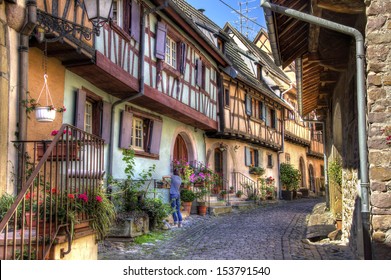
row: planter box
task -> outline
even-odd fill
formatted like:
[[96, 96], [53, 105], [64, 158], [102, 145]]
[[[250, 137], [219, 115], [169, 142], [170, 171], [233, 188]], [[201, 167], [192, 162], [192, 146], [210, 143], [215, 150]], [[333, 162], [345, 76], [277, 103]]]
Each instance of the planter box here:
[[[52, 156], [48, 156], [48, 160], [66, 160], [67, 156], [67, 146], [65, 142], [60, 142], [56, 145], [52, 151]], [[75, 143], [69, 143], [69, 160], [78, 160], [78, 152], [80, 147], [79, 144]], [[43, 156], [47, 149], [51, 143], [52, 142], [46, 142], [44, 143], [40, 142], [42, 143], [37, 143], [37, 159], [40, 160]]]
[[282, 191], [281, 192], [282, 199], [287, 200], [293, 200], [293, 192], [291, 191], [284, 190]]
[[131, 238], [143, 235], [144, 234], [149, 233], [149, 219], [148, 215], [143, 215], [145, 216], [130, 216], [122, 223], [118, 223], [113, 226], [109, 235], [109, 237], [131, 237]]

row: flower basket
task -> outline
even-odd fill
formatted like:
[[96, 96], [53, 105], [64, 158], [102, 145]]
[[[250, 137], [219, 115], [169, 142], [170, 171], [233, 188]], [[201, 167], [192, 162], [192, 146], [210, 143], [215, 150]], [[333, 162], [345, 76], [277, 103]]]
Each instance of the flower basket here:
[[44, 106], [46, 107], [37, 107], [35, 108], [35, 112], [36, 120], [40, 122], [52, 122], [55, 118], [56, 114], [56, 110], [49, 106]]

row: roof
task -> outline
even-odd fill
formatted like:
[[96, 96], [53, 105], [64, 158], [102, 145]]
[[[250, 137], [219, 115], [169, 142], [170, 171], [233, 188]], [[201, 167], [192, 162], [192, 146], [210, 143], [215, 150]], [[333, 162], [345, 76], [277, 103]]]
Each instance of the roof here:
[[[217, 24], [207, 17], [200, 11], [195, 8], [183, 0], [170, 0], [174, 3], [183, 11], [186, 16], [190, 19], [200, 28], [206, 29], [212, 33], [219, 36], [223, 37], [227, 40], [225, 44], [226, 57], [229, 59], [232, 64], [233, 68], [238, 72], [237, 78], [243, 82], [264, 94], [270, 98], [284, 106], [286, 106], [286, 103], [272, 91], [266, 83], [257, 79], [247, 66], [247, 65], [240, 55], [241, 50], [222, 28], [220, 28]], [[274, 63], [269, 57], [268, 60], [265, 58], [263, 58], [273, 65]], [[284, 77], [289, 81], [290, 78]], [[214, 40], [211, 37], [210, 40]], [[273, 69], [273, 73], [276, 71]], [[268, 57], [266, 53], [265, 56]]]

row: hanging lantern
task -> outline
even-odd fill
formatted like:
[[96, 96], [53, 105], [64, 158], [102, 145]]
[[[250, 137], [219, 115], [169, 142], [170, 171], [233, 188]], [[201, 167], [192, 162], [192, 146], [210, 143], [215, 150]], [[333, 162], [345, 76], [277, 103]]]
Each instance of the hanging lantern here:
[[112, 0], [84, 0], [84, 4], [88, 19], [91, 21], [94, 27], [99, 29], [102, 25], [108, 21], [111, 12], [112, 6]]

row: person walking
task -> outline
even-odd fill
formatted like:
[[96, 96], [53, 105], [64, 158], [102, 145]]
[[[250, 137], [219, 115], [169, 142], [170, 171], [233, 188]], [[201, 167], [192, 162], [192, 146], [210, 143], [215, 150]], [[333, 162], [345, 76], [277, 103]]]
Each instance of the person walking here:
[[171, 177], [170, 193], [170, 197], [171, 205], [174, 211], [172, 215], [173, 215], [174, 225], [178, 225], [178, 227], [182, 227], [182, 215], [180, 211], [180, 188], [182, 181], [182, 180], [177, 169], [174, 169], [173, 174]]

